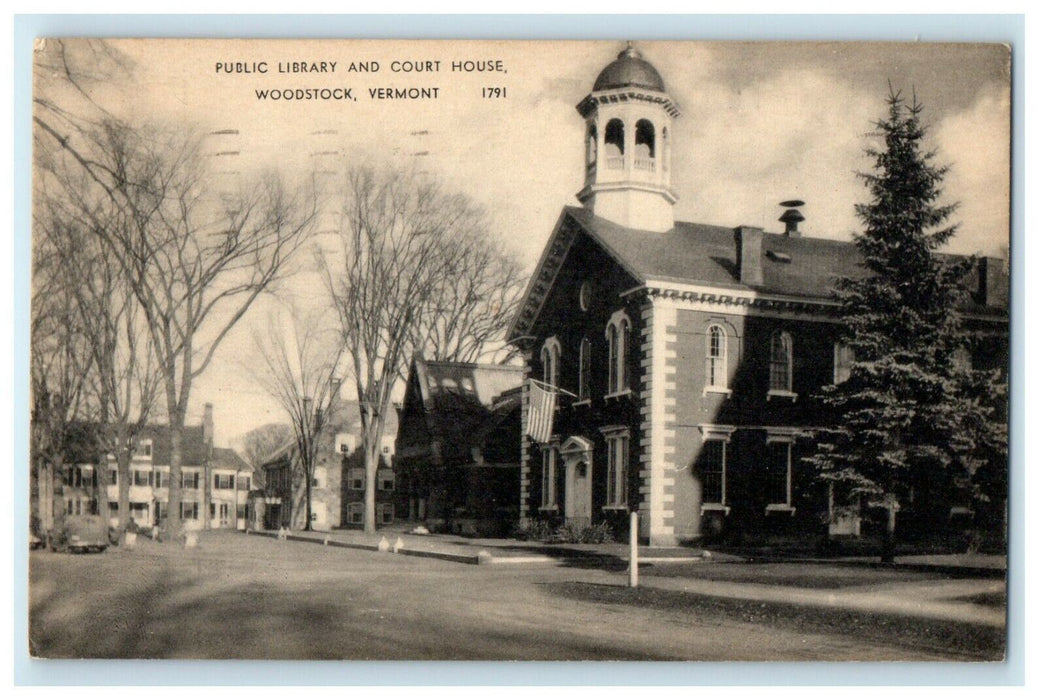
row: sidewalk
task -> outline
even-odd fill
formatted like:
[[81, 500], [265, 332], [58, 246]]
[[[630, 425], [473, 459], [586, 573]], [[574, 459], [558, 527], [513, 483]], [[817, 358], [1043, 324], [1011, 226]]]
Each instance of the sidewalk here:
[[691, 593], [711, 597], [902, 616], [924, 618], [1004, 628], [1006, 624], [1006, 610], [953, 600], [978, 595], [1006, 593], [1006, 581], [962, 580], [942, 582], [925, 582], [862, 587], [850, 589], [820, 589], [650, 576], [640, 575], [640, 586]]
[[[616, 543], [598, 544], [553, 544], [505, 539], [466, 538], [454, 535], [417, 535], [389, 530], [382, 530], [370, 535], [354, 530], [337, 530], [328, 532], [311, 532], [295, 531], [287, 533], [287, 540], [317, 543], [363, 550], [378, 551], [383, 537], [390, 550], [400, 543], [399, 553], [412, 556], [423, 556], [472, 564], [556, 564], [566, 561], [581, 562], [588, 561], [593, 564], [617, 562], [625, 563], [628, 559], [628, 545]], [[639, 547], [640, 563], [695, 563], [709, 560], [702, 550], [685, 547]], [[275, 537], [277, 533], [270, 531], [254, 531], [250, 534]], [[737, 560], [732, 555], [716, 556], [718, 561]]]

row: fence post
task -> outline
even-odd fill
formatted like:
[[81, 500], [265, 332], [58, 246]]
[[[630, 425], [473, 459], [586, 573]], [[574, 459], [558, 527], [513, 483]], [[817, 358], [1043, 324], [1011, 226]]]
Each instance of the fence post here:
[[634, 588], [638, 587], [638, 513], [633, 510], [630, 515], [629, 554], [629, 587]]

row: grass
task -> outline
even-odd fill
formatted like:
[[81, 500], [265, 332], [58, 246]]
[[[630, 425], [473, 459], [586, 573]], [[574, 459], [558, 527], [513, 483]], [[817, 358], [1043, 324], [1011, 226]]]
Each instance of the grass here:
[[772, 585], [785, 585], [793, 587], [819, 589], [840, 589], [849, 587], [924, 581], [945, 580], [962, 575], [958, 573], [951, 575], [941, 572], [930, 572], [888, 565], [804, 562], [756, 562], [737, 563], [707, 563], [655, 565], [650, 573], [657, 576], [691, 578], [701, 580]]
[[907, 618], [890, 615], [811, 608], [795, 605], [715, 598], [687, 592], [648, 588], [631, 589], [626, 587], [574, 582], [548, 584], [557, 594], [576, 600], [660, 610], [691, 617], [705, 626], [737, 621], [804, 633], [841, 635], [871, 642], [889, 643], [926, 651], [954, 655], [967, 660], [996, 661], [1005, 659], [1006, 631], [971, 624]]

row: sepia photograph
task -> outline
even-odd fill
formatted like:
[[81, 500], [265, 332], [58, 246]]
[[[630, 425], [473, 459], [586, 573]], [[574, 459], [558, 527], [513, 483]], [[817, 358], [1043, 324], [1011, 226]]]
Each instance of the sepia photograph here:
[[586, 661], [1007, 661], [1010, 507], [1010, 311], [1012, 47], [1004, 43], [595, 40], [212, 39], [39, 36], [33, 44], [28, 417], [28, 508], [28, 654], [35, 659], [178, 659]]

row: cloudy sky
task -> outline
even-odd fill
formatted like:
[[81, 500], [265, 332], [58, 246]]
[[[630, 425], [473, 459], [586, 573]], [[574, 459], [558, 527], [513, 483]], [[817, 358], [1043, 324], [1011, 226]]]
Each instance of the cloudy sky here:
[[[404, 42], [130, 40], [113, 42], [136, 62], [133, 78], [100, 91], [121, 110], [154, 119], [192, 122], [207, 130], [236, 129], [239, 135], [215, 137], [215, 151], [239, 151], [239, 156], [222, 156], [222, 167], [243, 172], [259, 167], [309, 170], [331, 150], [349, 159], [417, 166], [467, 193], [488, 210], [494, 230], [532, 269], [562, 206], [573, 203], [583, 180], [583, 124], [574, 107], [589, 91], [597, 74], [624, 46], [624, 42]], [[681, 111], [673, 136], [673, 185], [679, 196], [676, 219], [730, 226], [745, 224], [781, 231], [779, 201], [794, 198], [806, 200], [804, 234], [846, 240], [858, 228], [853, 205], [866, 196], [854, 173], [870, 167], [864, 153], [873, 120], [882, 115], [889, 84], [919, 98], [939, 162], [950, 166], [943, 199], [959, 202], [960, 230], [949, 248], [955, 252], [1000, 255], [1009, 239], [1010, 97], [1009, 51], [1002, 45], [863, 43], [640, 42], [636, 46], [659, 71]], [[194, 389], [193, 414], [198, 415], [204, 401], [214, 401], [219, 444], [229, 444], [254, 425], [281, 419], [278, 409], [254, 387], [237, 360], [251, 341], [251, 327], [268, 313], [261, 307], [250, 314]], [[356, 101], [258, 101], [258, 88], [352, 88]], [[436, 100], [373, 100], [370, 87], [439, 87]], [[280, 74], [280, 62], [337, 62], [335, 73]], [[452, 73], [451, 61], [502, 61], [504, 73]], [[216, 63], [267, 63], [268, 74], [216, 72]], [[392, 73], [392, 62], [440, 62], [439, 72]], [[350, 73], [350, 62], [379, 62], [379, 72]], [[506, 88], [506, 98], [484, 99], [484, 86]]]

